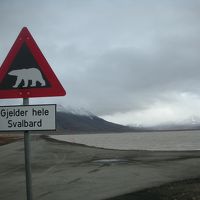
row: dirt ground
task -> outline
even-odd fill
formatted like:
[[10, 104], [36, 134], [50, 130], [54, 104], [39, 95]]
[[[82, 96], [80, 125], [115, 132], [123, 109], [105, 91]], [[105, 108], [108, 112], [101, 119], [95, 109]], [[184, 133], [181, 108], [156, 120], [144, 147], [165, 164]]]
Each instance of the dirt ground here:
[[0, 145], [3, 145], [8, 144], [12, 142], [14, 142], [18, 140], [23, 138], [23, 135], [21, 134], [14, 134], [2, 133], [4, 134], [0, 134]]
[[[65, 199], [75, 200], [79, 199], [86, 200], [153, 200], [200, 200], [200, 169], [200, 151], [180, 152], [136, 151], [124, 151], [95, 148], [50, 140], [38, 137], [33, 137], [31, 143], [32, 168], [33, 184], [33, 193], [34, 199], [41, 200], [67, 200]], [[24, 156], [23, 135], [10, 135], [6, 137], [0, 137], [3, 144], [9, 143], [10, 144], [0, 146], [0, 199], [9, 200], [16, 199], [16, 195], [21, 200], [26, 200], [25, 185]]]
[[166, 184], [161, 186], [143, 190], [141, 191], [131, 193], [112, 198], [106, 199], [109, 200], [200, 200], [200, 180], [199, 178], [197, 179], [187, 180], [176, 182]]

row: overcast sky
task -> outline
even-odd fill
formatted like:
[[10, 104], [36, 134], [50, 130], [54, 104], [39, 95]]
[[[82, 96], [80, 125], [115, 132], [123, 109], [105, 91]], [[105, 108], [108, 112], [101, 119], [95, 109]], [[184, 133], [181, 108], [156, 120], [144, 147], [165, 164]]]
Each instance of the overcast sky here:
[[[189, 118], [200, 117], [200, 0], [194, 0], [79, 0], [61, 0], [57, 1], [49, 0], [0, 0], [0, 63], [2, 63], [23, 26], [27, 26], [50, 65], [68, 93], [65, 97], [31, 99], [31, 103], [57, 103], [68, 107], [83, 108], [110, 121], [126, 124], [135, 124], [152, 125], [161, 123], [182, 121]], [[0, 100], [2, 105], [19, 103], [19, 100]]]

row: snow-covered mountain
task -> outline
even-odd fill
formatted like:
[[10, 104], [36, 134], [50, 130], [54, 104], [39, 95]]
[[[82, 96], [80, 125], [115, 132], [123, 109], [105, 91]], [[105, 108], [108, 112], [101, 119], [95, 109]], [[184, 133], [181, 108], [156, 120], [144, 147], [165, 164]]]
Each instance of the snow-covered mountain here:
[[70, 131], [72, 132], [76, 131], [77, 132], [125, 132], [134, 131], [134, 128], [113, 123], [107, 121], [99, 117], [84, 109], [80, 108], [76, 109], [69, 107], [66, 108], [61, 105], [57, 105], [57, 117], [56, 115], [57, 123], [57, 129]]
[[191, 116], [191, 117], [184, 120], [178, 123], [181, 124], [195, 125], [200, 125], [200, 117], [196, 116]]
[[194, 116], [187, 118], [181, 121], [177, 121], [172, 123], [168, 123], [162, 124], [155, 126], [149, 127], [145, 127], [146, 129], [155, 130], [199, 130], [200, 128], [200, 118], [197, 116]]
[[61, 112], [70, 113], [76, 115], [88, 116], [90, 117], [95, 116], [94, 114], [90, 112], [83, 108], [74, 108], [69, 106], [67, 107], [61, 106], [63, 105], [58, 104], [57, 107], [57, 112]]
[[83, 108], [79, 108], [65, 107], [61, 105], [57, 105], [57, 129], [64, 130], [80, 132], [126, 132], [139, 131], [160, 130], [193, 130], [200, 129], [200, 118], [196, 116], [193, 116], [184, 120], [171, 123], [162, 124], [155, 126], [149, 127], [145, 127], [141, 125], [137, 126], [138, 125], [130, 126], [125, 126], [109, 122], [97, 116]]

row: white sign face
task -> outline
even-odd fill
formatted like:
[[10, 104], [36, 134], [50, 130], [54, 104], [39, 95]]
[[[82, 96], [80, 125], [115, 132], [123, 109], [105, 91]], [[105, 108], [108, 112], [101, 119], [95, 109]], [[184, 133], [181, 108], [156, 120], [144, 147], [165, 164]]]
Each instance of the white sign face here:
[[55, 130], [56, 128], [55, 118], [56, 114], [56, 105], [54, 104], [51, 104], [47, 105], [37, 105], [17, 106], [1, 106], [0, 109], [0, 131], [22, 131], [35, 130], [33, 131], [42, 130]]

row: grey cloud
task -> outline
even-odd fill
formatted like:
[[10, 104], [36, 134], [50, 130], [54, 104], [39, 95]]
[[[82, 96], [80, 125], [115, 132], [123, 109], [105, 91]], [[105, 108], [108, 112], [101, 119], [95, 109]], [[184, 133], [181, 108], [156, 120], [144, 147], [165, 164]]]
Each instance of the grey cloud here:
[[0, 35], [1, 48], [0, 51], [0, 60], [2, 60], [8, 51], [22, 26], [27, 25], [35, 38], [42, 51], [68, 92], [68, 96], [53, 101], [61, 102], [66, 105], [70, 105], [76, 107], [83, 107], [97, 114], [104, 115], [111, 115], [117, 112], [125, 112], [131, 110], [135, 110], [144, 109], [157, 100], [165, 99], [166, 94], [173, 92], [178, 94], [182, 92], [189, 92], [200, 95], [199, 85], [200, 59], [199, 52], [200, 48], [199, 35], [200, 35], [199, 14], [200, 2], [195, 0], [189, 1], [184, 0], [156, 1], [138, 0], [134, 1], [128, 0], [122, 1], [118, 0], [104, 1], [61, 1], [57, 2], [49, 1], [42, 1], [38, 8], [38, 2], [31, 1], [31, 6], [22, 5], [24, 0], [20, 1], [16, 1], [11, 5], [3, 0], [0, 4], [0, 24], [3, 28]]

